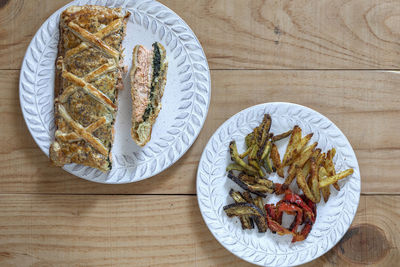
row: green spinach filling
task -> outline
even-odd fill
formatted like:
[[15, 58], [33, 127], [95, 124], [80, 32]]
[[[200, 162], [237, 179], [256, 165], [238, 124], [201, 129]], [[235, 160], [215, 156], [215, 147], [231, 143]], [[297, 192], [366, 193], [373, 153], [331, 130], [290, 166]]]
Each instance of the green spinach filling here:
[[159, 47], [156, 42], [151, 46], [153, 46], [154, 52], [154, 56], [152, 65], [153, 69], [153, 75], [151, 84], [149, 100], [151, 100], [146, 108], [142, 118], [143, 118], [143, 121], [146, 121], [150, 116], [153, 111], [154, 107], [153, 102], [155, 95], [155, 88], [157, 84], [157, 78], [159, 77], [161, 70], [161, 55]]

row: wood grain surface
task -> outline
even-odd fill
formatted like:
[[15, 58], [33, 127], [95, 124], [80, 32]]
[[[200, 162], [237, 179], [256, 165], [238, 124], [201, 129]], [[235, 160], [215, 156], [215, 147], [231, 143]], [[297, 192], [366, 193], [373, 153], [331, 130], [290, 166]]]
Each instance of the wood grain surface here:
[[[395, 69], [400, 67], [400, 6], [398, 0], [298, 0], [294, 1], [286, 0], [204, 0], [198, 1], [176, 0], [160, 0], [166, 5], [176, 12], [191, 26], [203, 45], [212, 69], [241, 69], [245, 68], [260, 69], [376, 69]], [[1, 0], [2, 6], [0, 10], [0, 65], [2, 69], [18, 69], [28, 44], [39, 27], [53, 12], [69, 2], [69, 0], [10, 0]]]
[[[8, 266], [173, 266], [250, 266], [223, 248], [214, 238], [199, 215], [196, 196], [121, 196], [101, 195], [93, 196], [71, 195], [66, 196], [54, 195], [31, 195], [0, 195], [0, 266]], [[400, 234], [398, 230], [400, 217], [397, 207], [400, 197], [396, 196], [363, 196], [353, 225], [339, 244], [324, 256], [305, 266], [348, 266], [352, 263], [376, 266], [395, 266], [399, 257]]]
[[280, 101], [298, 103], [317, 110], [332, 120], [347, 136], [357, 155], [362, 175], [362, 193], [384, 193], [395, 194], [399, 192], [398, 173], [400, 173], [400, 166], [395, 159], [400, 157], [400, 139], [396, 137], [400, 131], [400, 76], [392, 72], [372, 71], [285, 71], [241, 70], [229, 71], [215, 70], [211, 72], [213, 93], [210, 108], [206, 122], [197, 140], [189, 151], [173, 166], [155, 177], [137, 183], [125, 185], [105, 185], [88, 182], [71, 175], [57, 167], [51, 166], [48, 159], [34, 142], [25, 125], [20, 110], [18, 96], [18, 71], [0, 71], [0, 82], [3, 86], [0, 98], [2, 116], [0, 138], [0, 168], [4, 171], [0, 172], [0, 193], [17, 193], [122, 194], [196, 194], [195, 185], [197, 165], [204, 147], [212, 134], [222, 123], [240, 110], [259, 103]]
[[211, 234], [202, 219], [197, 203], [195, 186], [197, 166], [203, 149], [211, 135], [227, 119], [244, 108], [260, 103], [277, 101], [298, 103], [319, 111], [333, 121], [347, 136], [357, 155], [362, 177], [362, 194], [357, 214], [351, 227], [341, 241], [325, 255], [303, 266], [397, 266], [400, 261], [400, 206], [400, 185], [398, 181], [400, 150], [400, 75], [400, 0], [159, 0], [185, 19], [202, 43], [210, 65], [212, 82], [212, 99], [206, 123], [194, 145], [174, 166], [156, 176], [138, 183], [123, 185], [106, 185], [87, 182], [49, 164], [48, 159], [33, 141], [22, 117], [18, 96], [19, 71], [26, 48], [41, 24], [56, 10], [67, 4], [70, 0], [0, 0], [0, 266], [241, 266], [251, 266], [222, 247]]

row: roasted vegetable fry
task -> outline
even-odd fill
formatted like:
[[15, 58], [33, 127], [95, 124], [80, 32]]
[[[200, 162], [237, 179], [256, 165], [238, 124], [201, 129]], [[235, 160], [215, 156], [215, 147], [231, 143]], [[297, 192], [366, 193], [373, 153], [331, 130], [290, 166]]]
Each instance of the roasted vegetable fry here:
[[251, 216], [256, 224], [259, 232], [262, 233], [267, 231], [267, 226], [265, 218], [265, 213], [258, 207], [255, 204], [251, 203], [239, 203], [235, 204], [232, 204], [228, 205], [223, 208], [226, 213], [229, 217], [236, 216], [242, 216], [244, 215]]
[[252, 184], [256, 183], [256, 176], [245, 174], [247, 173], [242, 172], [240, 174], [239, 172], [238, 178], [242, 181], [247, 183]]
[[244, 181], [235, 176], [232, 172], [229, 172], [228, 174], [228, 178], [229, 178], [245, 190], [260, 196], [265, 197], [266, 197], [265, 193], [273, 193], [274, 191], [274, 189], [273, 188], [269, 188], [268, 186], [260, 184], [255, 184], [247, 182]]
[[227, 173], [228, 172], [232, 170], [241, 171], [246, 171], [246, 169], [236, 163], [232, 163], [228, 165], [226, 169]]
[[318, 170], [316, 164], [316, 162], [314, 158], [311, 158], [310, 172], [311, 176], [310, 175], [311, 183], [311, 192], [313, 193], [315, 201], [312, 202], [316, 203], [319, 203], [321, 198], [320, 188], [319, 187], [318, 174]]
[[[310, 159], [304, 164], [304, 165], [302, 169], [303, 176], [307, 179], [308, 176], [310, 172]], [[315, 149], [312, 154], [310, 158], [317, 158], [320, 155], [321, 149]]]
[[299, 143], [297, 143], [297, 147], [294, 150], [290, 159], [288, 156], [286, 166], [288, 166], [292, 164], [297, 158], [301, 153], [306, 145], [309, 141], [313, 135], [313, 133], [311, 133], [302, 138], [301, 139]]
[[316, 159], [316, 165], [318, 166], [322, 165], [322, 164], [325, 160], [326, 156], [325, 153], [321, 153]]
[[305, 148], [292, 164], [289, 169], [288, 172], [288, 176], [285, 180], [284, 184], [283, 185], [283, 189], [286, 189], [292, 182], [296, 175], [296, 167], [298, 167], [302, 168], [305, 164], [310, 158], [313, 153], [314, 148], [316, 147], [318, 143], [316, 141], [315, 143]]
[[248, 134], [245, 138], [245, 143], [247, 148], [250, 148], [252, 146], [254, 138], [254, 132], [252, 132]]
[[259, 148], [257, 144], [254, 144], [252, 147], [252, 149], [248, 156], [248, 161], [250, 166], [254, 167], [257, 171], [258, 175], [262, 176], [263, 178], [264, 174], [262, 170], [257, 160], [257, 153], [259, 150]]
[[257, 171], [256, 169], [245, 162], [239, 156], [237, 149], [236, 143], [235, 141], [231, 141], [229, 146], [230, 150], [230, 153], [232, 161], [234, 161], [239, 165], [244, 168], [248, 172], [253, 174], [258, 173], [258, 169]]
[[[305, 194], [307, 198], [314, 202], [316, 202], [316, 200], [312, 192], [308, 186], [303, 175], [302, 168], [301, 170], [298, 166], [296, 169], [296, 174], [297, 178], [296, 180], [299, 187], [303, 192]], [[311, 170], [311, 165], [310, 168]]]
[[287, 148], [282, 161], [282, 167], [287, 166], [288, 160], [292, 158], [293, 158], [293, 153], [294, 153], [297, 146], [301, 139], [301, 129], [300, 127], [296, 125], [293, 129], [292, 132]]
[[252, 150], [252, 147], [248, 147], [246, 151], [238, 156], [243, 159], [244, 158], [249, 155], [249, 154]]
[[[252, 219], [251, 217], [247, 215], [242, 215], [244, 216], [239, 216], [240, 222], [241, 220], [242, 229], [252, 229], [254, 228], [254, 224]], [[236, 203], [246, 203], [246, 200], [245, 200], [240, 192], [237, 192], [232, 189], [231, 189], [229, 193], [229, 194]]]
[[260, 210], [264, 213], [262, 214], [266, 214], [265, 208], [264, 206], [262, 197], [257, 196], [254, 200], [254, 204], [258, 207], [260, 208]]
[[265, 143], [268, 137], [271, 125], [271, 118], [269, 114], [265, 114], [262, 122], [260, 126], [260, 130], [258, 143], [260, 147]]
[[[326, 161], [325, 159], [324, 166], [329, 176], [337, 175], [336, 174], [335, 168], [333, 162], [333, 157], [334, 157], [336, 153], [336, 149], [334, 148], [333, 148], [327, 152]], [[340, 188], [338, 183], [336, 181], [333, 185], [336, 190], [340, 192]]]
[[274, 169], [274, 168], [271, 161], [270, 157], [269, 156], [265, 158], [264, 161], [264, 167], [266, 170], [268, 174], [269, 174], [275, 171], [277, 169]]
[[277, 146], [274, 144], [272, 144], [270, 156], [272, 160], [273, 164], [276, 169], [278, 175], [283, 178], [284, 177], [283, 168], [281, 164], [281, 162], [279, 152]]
[[[264, 206], [263, 202], [262, 197], [259, 196], [254, 199], [253, 200], [254, 204], [261, 210], [265, 218], [266, 212]], [[264, 221], [260, 221], [260, 220], [257, 216], [255, 219], [254, 217], [259, 232], [266, 232], [267, 230], [267, 225], [263, 222], [265, 222], [265, 219], [264, 220]]]
[[261, 151], [260, 156], [259, 155], [260, 160], [264, 160], [270, 153], [272, 145], [272, 143], [269, 139], [269, 142], [268, 140], [264, 148], [264, 150], [261, 150], [259, 152]]
[[346, 170], [341, 172], [333, 176], [328, 177], [324, 179], [319, 182], [319, 186], [320, 188], [331, 185], [332, 184], [336, 182], [341, 179], [345, 178], [350, 175], [353, 174], [354, 170], [352, 169], [348, 169]]
[[246, 202], [251, 204], [255, 204], [253, 199], [251, 195], [248, 191], [246, 191], [242, 193], [242, 195]]
[[291, 135], [292, 134], [292, 130], [290, 130], [288, 131], [283, 133], [272, 137], [272, 141], [275, 142], [283, 139]]
[[254, 216], [264, 218], [262, 212], [258, 207], [253, 204], [247, 203], [234, 203], [223, 207], [223, 211], [224, 210], [228, 217], [241, 216], [247, 215], [250, 216]]
[[256, 176], [255, 179], [257, 184], [264, 185], [272, 189], [274, 188], [274, 183], [272, 181], [265, 178], [261, 178]]
[[[323, 196], [325, 203], [329, 200], [330, 194], [330, 190], [329, 186], [326, 186], [321, 188], [321, 192]], [[326, 170], [325, 168], [321, 166], [319, 169], [318, 174], [318, 181], [322, 181], [322, 180], [327, 178], [328, 175]]]
[[[316, 159], [316, 165], [317, 167], [322, 165], [325, 160], [326, 156], [325, 157], [325, 153], [321, 153], [321, 155], [320, 153]], [[310, 189], [312, 186], [312, 180], [310, 179], [309, 178], [307, 183]]]

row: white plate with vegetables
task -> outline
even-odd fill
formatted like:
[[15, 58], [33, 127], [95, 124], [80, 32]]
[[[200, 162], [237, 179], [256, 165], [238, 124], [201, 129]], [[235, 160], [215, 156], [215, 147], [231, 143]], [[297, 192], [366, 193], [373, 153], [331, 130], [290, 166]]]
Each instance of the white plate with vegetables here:
[[206, 146], [200, 160], [197, 175], [197, 192], [200, 209], [205, 222], [216, 239], [227, 249], [237, 256], [251, 263], [263, 266], [290, 266], [303, 264], [321, 256], [334, 246], [343, 236], [351, 224], [357, 210], [360, 194], [360, 172], [355, 154], [348, 140], [335, 124], [319, 113], [309, 108], [292, 103], [266, 103], [243, 110], [226, 121], [213, 135]]

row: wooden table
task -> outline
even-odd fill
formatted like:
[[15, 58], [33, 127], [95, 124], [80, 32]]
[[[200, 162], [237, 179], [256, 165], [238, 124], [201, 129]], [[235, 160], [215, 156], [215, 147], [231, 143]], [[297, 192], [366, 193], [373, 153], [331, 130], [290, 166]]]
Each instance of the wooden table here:
[[18, 95], [18, 81], [22, 58], [31, 39], [41, 24], [56, 10], [69, 0], [0, 0], [0, 189], [0, 266], [58, 266], [85, 265], [148, 266], [162, 265], [185, 266], [244, 266], [248, 264], [229, 253], [211, 235], [201, 217], [197, 202], [195, 185], [197, 165], [206, 142], [221, 123], [242, 109], [260, 103], [276, 101], [295, 102], [317, 110], [331, 119], [348, 137], [357, 155], [362, 175], [362, 191], [359, 208], [352, 226], [343, 239], [328, 253], [306, 266], [338, 266], [371, 264], [375, 266], [398, 266], [400, 259], [400, 207], [400, 185], [398, 178], [400, 171], [400, 76], [397, 72], [400, 67], [400, 0], [298, 0], [294, 1], [228, 0], [161, 0], [180, 15], [192, 28], [203, 45], [211, 68], [212, 84], [212, 101], [206, 122], [195, 144], [173, 167], [151, 179], [127, 185], [111, 185], [95, 184], [73, 176], [56, 167], [50, 166], [48, 159], [35, 144], [27, 129], [20, 110]]

